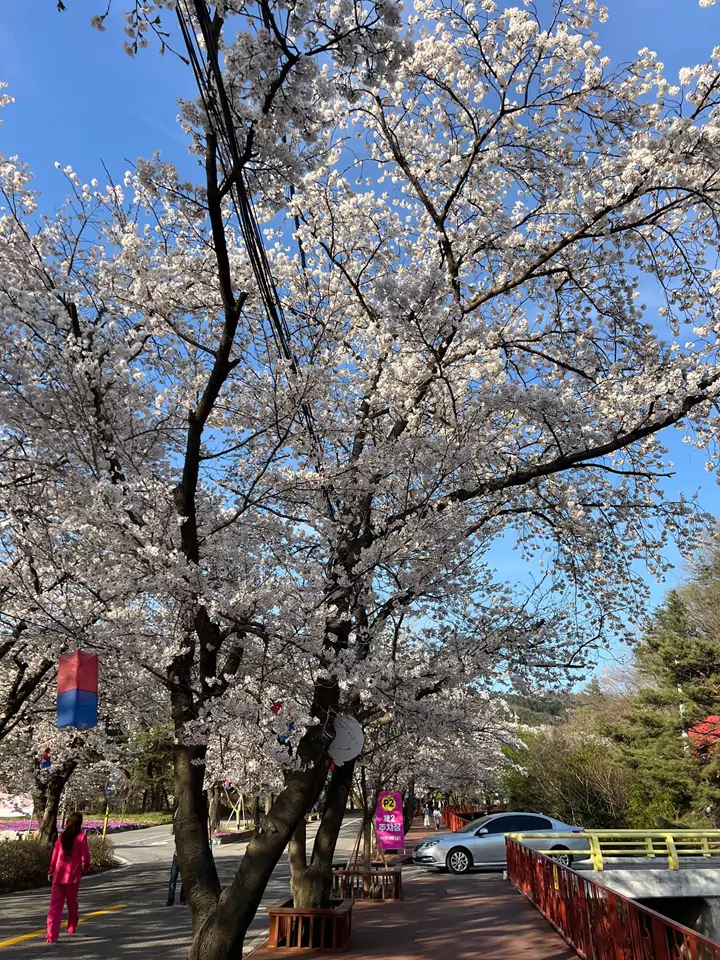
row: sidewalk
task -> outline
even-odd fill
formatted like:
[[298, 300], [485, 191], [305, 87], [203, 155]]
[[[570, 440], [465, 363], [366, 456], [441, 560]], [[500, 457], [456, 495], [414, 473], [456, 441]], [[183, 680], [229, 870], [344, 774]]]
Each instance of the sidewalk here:
[[394, 867], [411, 862], [412, 851], [413, 847], [420, 839], [429, 835], [434, 830], [431, 828], [423, 827], [421, 821], [416, 819], [405, 835], [404, 842], [404, 853], [387, 853], [386, 858], [387, 866]]
[[[423, 827], [421, 819], [415, 819], [405, 836], [405, 848], [406, 852], [411, 853], [413, 846], [418, 840], [435, 832], [433, 827]], [[447, 832], [446, 826], [441, 826], [441, 832]]]
[[[577, 960], [577, 956], [531, 904], [498, 874], [469, 874], [461, 877], [422, 873], [416, 868], [408, 868], [403, 875], [405, 899], [398, 903], [377, 903], [357, 902], [353, 908], [353, 931], [350, 949], [341, 955], [348, 960], [493, 960]], [[252, 954], [252, 960], [266, 960], [280, 956], [279, 952], [262, 948]], [[328, 953], [313, 951], [303, 954], [304, 960], [322, 960]]]

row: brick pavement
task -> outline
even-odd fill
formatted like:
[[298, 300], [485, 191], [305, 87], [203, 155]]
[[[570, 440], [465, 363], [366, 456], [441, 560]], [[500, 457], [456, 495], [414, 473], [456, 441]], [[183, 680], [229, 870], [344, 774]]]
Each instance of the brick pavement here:
[[[355, 903], [353, 910], [353, 933], [350, 948], [341, 955], [347, 960], [516, 960], [576, 960], [576, 955], [532, 905], [498, 874], [476, 873], [459, 877], [423, 873], [414, 867], [404, 871], [405, 900], [398, 903]], [[267, 960], [281, 956], [282, 952], [262, 949], [252, 954], [252, 960]], [[327, 952], [302, 952], [303, 960], [327, 960]]]

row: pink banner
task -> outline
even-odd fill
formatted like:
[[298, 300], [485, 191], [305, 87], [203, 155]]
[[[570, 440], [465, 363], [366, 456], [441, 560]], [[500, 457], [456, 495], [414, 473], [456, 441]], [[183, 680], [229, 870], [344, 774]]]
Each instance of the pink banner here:
[[401, 792], [381, 792], [378, 797], [375, 818], [376, 833], [379, 846], [384, 850], [404, 850], [404, 832], [402, 798]]

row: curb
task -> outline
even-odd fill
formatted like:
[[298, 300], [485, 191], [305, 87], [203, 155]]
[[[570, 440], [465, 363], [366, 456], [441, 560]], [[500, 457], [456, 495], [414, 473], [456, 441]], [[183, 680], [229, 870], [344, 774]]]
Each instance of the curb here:
[[243, 958], [252, 956], [266, 947], [269, 943], [269, 939], [265, 933], [259, 934], [253, 938], [249, 952], [243, 954]]

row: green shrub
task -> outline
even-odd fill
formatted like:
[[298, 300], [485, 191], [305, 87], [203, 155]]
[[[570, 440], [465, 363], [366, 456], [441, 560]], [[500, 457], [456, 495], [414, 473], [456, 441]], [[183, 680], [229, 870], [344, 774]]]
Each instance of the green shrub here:
[[0, 844], [0, 894], [41, 886], [48, 883], [47, 876], [51, 855], [51, 849], [32, 840], [2, 840]]
[[[40, 886], [48, 885], [47, 875], [52, 852], [51, 848], [31, 840], [0, 840], [0, 894], [8, 893]], [[108, 869], [113, 865], [114, 859], [113, 845], [110, 838], [88, 837], [93, 873]]]
[[98, 872], [112, 867], [114, 863], [114, 847], [111, 839], [107, 836], [103, 841], [102, 837], [97, 836], [88, 838], [92, 867], [91, 872]]

